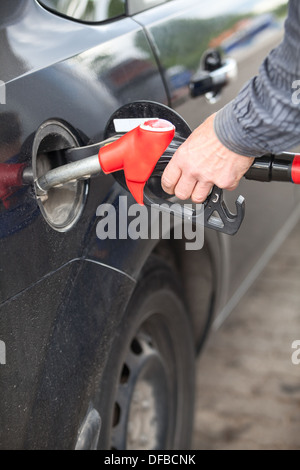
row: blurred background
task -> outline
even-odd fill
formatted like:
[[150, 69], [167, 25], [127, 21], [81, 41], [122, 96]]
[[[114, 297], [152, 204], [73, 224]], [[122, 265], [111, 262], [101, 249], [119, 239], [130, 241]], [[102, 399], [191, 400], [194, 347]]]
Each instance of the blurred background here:
[[299, 362], [300, 356], [296, 349], [292, 349], [293, 342], [298, 340], [300, 345], [300, 224], [298, 224], [271, 260], [245, 296], [222, 326], [211, 334], [204, 351], [197, 363], [197, 384], [195, 426], [193, 449], [259, 449], [263, 450], [274, 449], [300, 449], [300, 365], [292, 363], [292, 354]]

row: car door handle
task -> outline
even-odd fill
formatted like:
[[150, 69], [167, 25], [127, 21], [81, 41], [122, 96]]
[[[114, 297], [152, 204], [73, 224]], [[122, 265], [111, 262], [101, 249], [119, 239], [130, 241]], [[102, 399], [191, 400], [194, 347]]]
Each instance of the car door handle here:
[[236, 60], [232, 58], [226, 58], [222, 63], [220, 67], [212, 71], [202, 70], [198, 72], [193, 76], [189, 85], [190, 89], [190, 93], [193, 98], [210, 93], [219, 93], [222, 88], [230, 83], [237, 75], [238, 68]]

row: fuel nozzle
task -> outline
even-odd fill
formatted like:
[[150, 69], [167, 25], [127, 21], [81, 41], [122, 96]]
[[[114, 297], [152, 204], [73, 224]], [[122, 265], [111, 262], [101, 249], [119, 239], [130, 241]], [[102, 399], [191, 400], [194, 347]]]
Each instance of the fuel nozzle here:
[[143, 205], [143, 193], [146, 182], [150, 177], [157, 163], [173, 139], [175, 134], [175, 126], [166, 120], [158, 119], [154, 119], [147, 121], [123, 136], [112, 144], [102, 147], [99, 152], [99, 160], [102, 171], [106, 174], [122, 170], [124, 171], [127, 186], [134, 198], [139, 204]]
[[36, 181], [36, 189], [38, 196], [44, 195], [52, 188], [73, 180], [90, 177], [99, 173], [102, 171], [106, 174], [117, 172], [123, 169], [127, 186], [134, 198], [139, 204], [143, 205], [143, 191], [146, 183], [153, 171], [158, 161], [168, 147], [175, 135], [175, 126], [168, 121], [163, 119], [148, 119], [138, 126], [116, 139], [112, 139], [86, 147], [71, 149], [67, 151], [68, 157], [77, 160], [57, 168], [51, 170]]
[[[191, 131], [181, 117], [168, 108], [155, 105], [159, 107], [158, 114], [170, 115], [174, 124], [167, 119], [120, 116], [109, 124], [114, 123], [114, 132], [110, 133], [105, 141], [85, 147], [72, 148], [65, 150], [65, 157], [70, 163], [49, 171], [35, 181], [35, 188], [38, 197], [45, 196], [50, 189], [73, 180], [88, 178], [101, 172], [108, 174], [116, 172], [115, 178], [128, 189], [136, 201], [142, 205], [155, 206], [159, 209], [190, 221], [194, 225], [200, 225], [232, 235], [238, 231], [244, 217], [244, 199], [241, 195], [236, 201], [236, 214], [231, 213], [224, 202], [222, 190], [215, 186], [202, 207], [191, 208], [184, 204], [174, 205], [171, 198], [160, 197], [151, 184], [155, 176], [160, 180], [164, 170], [178, 148], [186, 139], [190, 135]], [[137, 109], [141, 108], [143, 116], [149, 103], [137, 103]], [[138, 120], [143, 122], [138, 125], [130, 126]], [[124, 178], [120, 177], [120, 170], [123, 170]], [[122, 121], [122, 125], [118, 126], [116, 121]], [[121, 135], [116, 133], [121, 131]]]

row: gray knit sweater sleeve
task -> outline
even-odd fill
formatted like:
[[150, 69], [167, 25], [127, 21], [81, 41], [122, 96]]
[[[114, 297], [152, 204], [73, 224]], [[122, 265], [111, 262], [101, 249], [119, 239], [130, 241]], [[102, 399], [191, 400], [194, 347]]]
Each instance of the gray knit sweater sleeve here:
[[248, 82], [235, 99], [217, 113], [214, 122], [215, 131], [220, 141], [232, 151], [241, 155], [257, 157], [267, 153], [279, 153], [283, 151], [288, 151], [300, 143], [300, 95], [299, 91], [300, 85], [300, 0], [290, 0], [288, 17], [285, 24], [285, 34], [283, 42], [267, 56], [260, 68], [259, 74]]

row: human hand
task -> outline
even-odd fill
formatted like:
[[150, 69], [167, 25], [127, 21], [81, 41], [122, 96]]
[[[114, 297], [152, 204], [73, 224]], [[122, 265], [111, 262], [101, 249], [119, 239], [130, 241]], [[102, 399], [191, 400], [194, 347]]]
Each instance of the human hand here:
[[180, 146], [165, 169], [162, 178], [162, 188], [169, 194], [174, 194], [180, 199], [186, 200], [190, 198], [196, 203], [201, 203], [205, 201], [214, 184], [222, 189], [233, 190], [238, 186], [240, 180], [253, 163], [254, 158], [239, 155], [231, 151], [220, 142], [215, 133], [213, 123], [215, 115], [212, 115], [190, 135], [188, 139]]

